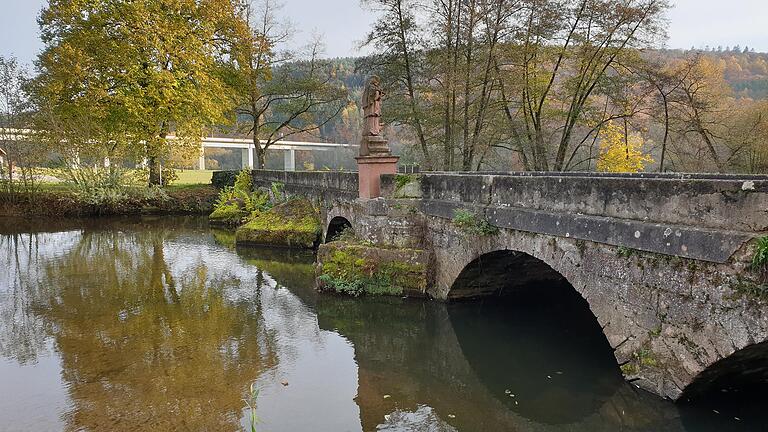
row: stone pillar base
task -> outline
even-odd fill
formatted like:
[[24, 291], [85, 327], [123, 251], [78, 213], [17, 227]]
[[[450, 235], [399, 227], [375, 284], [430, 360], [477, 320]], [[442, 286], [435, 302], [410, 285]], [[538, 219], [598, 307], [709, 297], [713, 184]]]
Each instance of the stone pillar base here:
[[390, 155], [382, 156], [375, 156], [361, 156], [356, 158], [358, 165], [359, 187], [359, 197], [368, 199], [380, 197], [380, 175], [385, 174], [396, 174], [399, 157]]

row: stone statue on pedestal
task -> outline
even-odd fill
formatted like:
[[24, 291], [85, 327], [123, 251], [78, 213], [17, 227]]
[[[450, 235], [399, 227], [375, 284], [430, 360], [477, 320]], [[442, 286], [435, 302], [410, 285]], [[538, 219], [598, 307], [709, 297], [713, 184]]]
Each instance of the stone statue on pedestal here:
[[380, 87], [380, 81], [379, 77], [374, 75], [368, 79], [363, 93], [362, 102], [362, 106], [364, 115], [363, 134], [360, 146], [360, 156], [379, 155], [389, 155], [390, 151], [386, 140], [382, 135], [381, 112], [381, 107], [382, 99], [385, 94]]

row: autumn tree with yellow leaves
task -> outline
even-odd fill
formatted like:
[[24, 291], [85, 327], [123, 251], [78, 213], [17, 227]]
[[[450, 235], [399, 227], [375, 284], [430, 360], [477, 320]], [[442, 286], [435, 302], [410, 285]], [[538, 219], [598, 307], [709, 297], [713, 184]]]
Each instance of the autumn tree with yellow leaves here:
[[[232, 88], [227, 81], [232, 59], [232, 42], [248, 28], [240, 13], [243, 3], [239, 0], [140, 0], [127, 2], [116, 0], [85, 0], [79, 1], [51, 0], [41, 13], [39, 21], [44, 49], [36, 62], [39, 75], [34, 85], [38, 108], [46, 113], [39, 127], [56, 124], [63, 134], [82, 134], [82, 124], [92, 125], [86, 138], [80, 141], [86, 146], [100, 146], [101, 158], [119, 155], [136, 160], [147, 159], [150, 185], [160, 184], [160, 164], [170, 153], [171, 146], [185, 145], [187, 149], [198, 151], [200, 138], [208, 127], [226, 122], [235, 102]], [[73, 137], [59, 136], [55, 142], [75, 143]], [[178, 140], [168, 140], [174, 134]]]
[[654, 161], [650, 156], [642, 152], [642, 148], [644, 143], [643, 138], [638, 134], [634, 134], [629, 132], [626, 127], [615, 124], [613, 121], [609, 121], [603, 127], [599, 134], [600, 138], [600, 153], [597, 163], [597, 170], [603, 172], [626, 173], [636, 173], [644, 170], [646, 163], [650, 163]]

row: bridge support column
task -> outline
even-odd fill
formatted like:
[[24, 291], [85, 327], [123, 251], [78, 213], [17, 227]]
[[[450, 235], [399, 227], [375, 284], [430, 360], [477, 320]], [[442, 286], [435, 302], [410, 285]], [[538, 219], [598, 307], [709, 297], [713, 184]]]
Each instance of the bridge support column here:
[[250, 146], [242, 150], [242, 155], [241, 159], [242, 165], [242, 169], [254, 169], [254, 161], [252, 147]]
[[204, 150], [199, 157], [198, 166], [199, 170], [205, 170], [205, 157]]
[[359, 187], [359, 197], [368, 199], [380, 197], [380, 176], [383, 174], [397, 174], [398, 156], [385, 155], [387, 156], [361, 156], [356, 158], [358, 165]]
[[296, 171], [295, 149], [289, 149], [285, 150], [284, 157], [284, 167], [285, 171]]

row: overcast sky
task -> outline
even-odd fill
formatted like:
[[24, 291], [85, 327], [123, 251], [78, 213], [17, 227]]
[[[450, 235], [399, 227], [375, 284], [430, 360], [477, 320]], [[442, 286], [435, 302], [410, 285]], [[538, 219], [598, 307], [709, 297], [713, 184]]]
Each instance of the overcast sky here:
[[[675, 6], [669, 14], [669, 39], [667, 46], [673, 48], [688, 48], [693, 47], [746, 45], [759, 51], [768, 52], [768, 0], [672, 0]], [[297, 45], [309, 39], [315, 33], [324, 36], [327, 56], [347, 56], [360, 54], [357, 47], [365, 35], [375, 17], [361, 7], [359, 0], [283, 0], [284, 5], [283, 14], [291, 20], [298, 32], [294, 39]], [[0, 0], [0, 56], [15, 55], [21, 62], [30, 63], [41, 48], [36, 18], [46, 0]]]

